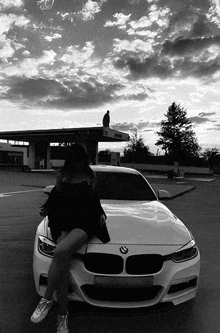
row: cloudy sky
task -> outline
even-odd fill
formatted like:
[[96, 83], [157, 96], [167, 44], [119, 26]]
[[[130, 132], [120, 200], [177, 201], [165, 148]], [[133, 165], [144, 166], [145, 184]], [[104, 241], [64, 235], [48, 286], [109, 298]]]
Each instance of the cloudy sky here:
[[154, 133], [160, 129], [160, 123], [169, 106], [174, 102], [184, 108], [193, 124], [199, 145], [204, 149], [216, 147], [220, 149], [220, 0], [51, 0], [0, 0], [0, 131], [29, 129], [87, 127], [101, 125], [104, 112], [110, 110], [112, 128], [131, 133], [135, 128], [153, 153], [157, 152], [156, 142], [159, 137]]

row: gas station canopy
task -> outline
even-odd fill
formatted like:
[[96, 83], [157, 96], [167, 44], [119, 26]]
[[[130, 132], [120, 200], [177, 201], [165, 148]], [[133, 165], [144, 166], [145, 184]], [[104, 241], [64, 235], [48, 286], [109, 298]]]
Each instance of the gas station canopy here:
[[8, 140], [29, 142], [34, 141], [44, 141], [56, 143], [69, 142], [78, 142], [78, 143], [87, 141], [94, 140], [98, 142], [120, 142], [129, 140], [129, 134], [125, 133], [109, 128], [103, 127], [91, 127], [87, 128], [72, 128], [54, 129], [32, 130], [14, 131], [0, 132], [0, 139]]
[[93, 164], [97, 164], [98, 158], [98, 142], [121, 142], [129, 140], [129, 134], [115, 130], [108, 127], [86, 127], [84, 128], [72, 128], [54, 129], [32, 130], [14, 131], [0, 132], [0, 140], [16, 141], [21, 142], [29, 142], [29, 160], [28, 165], [30, 169], [39, 168], [39, 161], [44, 160], [44, 169], [49, 169], [51, 164], [50, 163], [50, 143], [77, 143], [83, 145], [86, 149], [89, 156], [90, 160]]

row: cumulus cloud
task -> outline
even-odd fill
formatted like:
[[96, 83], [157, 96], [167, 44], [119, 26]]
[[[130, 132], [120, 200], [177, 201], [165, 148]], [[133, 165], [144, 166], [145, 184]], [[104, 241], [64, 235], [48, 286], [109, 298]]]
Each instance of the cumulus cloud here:
[[82, 19], [86, 21], [94, 19], [94, 15], [100, 12], [102, 7], [103, 3], [107, 2], [107, 0], [101, 0], [98, 2], [92, 0], [88, 0], [83, 7], [81, 11]]
[[154, 4], [150, 5], [148, 11], [148, 15], [147, 17], [145, 16], [141, 18], [137, 21], [130, 22], [131, 27], [134, 29], [141, 29], [147, 27], [153, 26], [154, 24], [159, 27], [161, 28], [165, 28], [169, 25], [170, 9], [167, 7], [163, 8], [162, 5], [160, 8], [158, 5]]
[[93, 42], [89, 41], [84, 44], [86, 45], [81, 48], [78, 45], [74, 46], [69, 46], [67, 49], [65, 54], [61, 57], [61, 61], [62, 61], [69, 64], [74, 63], [77, 67], [77, 65], [81, 65], [85, 64], [85, 62], [89, 60], [94, 52], [95, 46]]
[[60, 98], [51, 99], [43, 102], [44, 105], [56, 108], [62, 108], [66, 109], [77, 108], [83, 109], [88, 107], [93, 108], [104, 104], [114, 99], [114, 95], [117, 90], [120, 89], [120, 85], [114, 84], [102, 84], [93, 79], [88, 81], [74, 82], [65, 82], [65, 86], [68, 87], [69, 92], [70, 92], [68, 96], [60, 96]]
[[52, 8], [54, 4], [54, 0], [41, 0], [36, 3], [39, 5], [39, 6], [41, 10], [50, 10]]
[[[55, 9], [55, 5], [60, 9], [56, 12], [56, 16], [61, 17], [62, 20], [70, 21], [73, 25], [76, 25], [79, 19], [80, 20], [85, 21], [89, 21], [94, 20], [96, 14], [97, 14], [102, 11], [101, 10], [102, 6], [108, 0], [100, 0], [96, 1], [90, 0], [75, 0], [67, 2], [64, 2], [60, 0], [60, 3], [55, 3], [54, 7]], [[40, 0], [39, 4], [42, 10], [52, 9], [54, 0]]]
[[144, 38], [152, 39], [151, 43], [155, 42], [155, 38], [160, 36], [163, 30], [167, 28], [169, 23], [169, 19], [171, 15], [170, 11], [168, 7], [162, 8], [164, 7], [160, 7], [155, 4], [154, 4], [150, 6], [149, 6], [147, 15], [143, 16], [137, 20], [131, 20], [128, 27], [127, 32], [128, 35], [141, 36]]
[[[190, 81], [193, 77], [210, 86], [220, 79], [220, 44], [218, 15], [220, 6], [218, 0], [203, 1], [185, 0], [130, 0], [126, 1], [88, 0], [58, 0], [54, 2], [53, 10], [42, 12], [36, 2], [16, 0], [2, 0], [0, 6], [3, 11], [0, 17], [0, 51], [2, 92], [5, 99], [20, 104], [24, 100], [26, 106], [36, 105], [46, 109], [59, 109], [68, 110], [92, 108], [117, 101], [121, 101], [127, 105], [133, 100], [143, 109], [141, 102], [147, 99], [153, 103], [157, 100], [157, 105], [164, 105], [168, 89], [172, 85], [177, 92], [176, 82]], [[128, 121], [128, 123], [116, 123], [114, 127], [123, 130], [135, 126], [142, 131], [152, 131], [159, 124], [155, 122], [141, 122], [133, 123]], [[200, 85], [195, 89], [189, 92], [186, 100], [184, 90], [181, 97], [184, 102], [198, 104], [207, 97], [198, 93]], [[206, 112], [202, 112], [190, 119], [196, 124], [205, 124], [212, 121], [214, 113]], [[215, 106], [206, 110], [218, 110]], [[153, 88], [154, 94], [150, 91], [149, 86]], [[152, 112], [149, 105], [147, 112]], [[40, 0], [42, 5], [46, 0]], [[218, 92], [216, 88], [216, 101]]]
[[169, 59], [161, 59], [156, 55], [151, 56], [147, 57], [144, 59], [140, 59], [140, 57], [136, 57], [133, 55], [126, 54], [126, 56], [124, 56], [114, 61], [115, 66], [120, 69], [120, 68], [124, 68], [127, 67], [130, 71], [134, 78], [138, 79], [139, 78], [147, 77], [149, 78], [156, 77], [161, 79], [165, 79], [172, 76], [174, 71], [174, 70], [171, 63]]
[[129, 22], [131, 15], [132, 14], [125, 15], [122, 13], [116, 13], [112, 16], [115, 18], [115, 21], [108, 20], [104, 25], [106, 27], [111, 27], [115, 26], [119, 28], [120, 29], [125, 29], [126, 27], [127, 22]]
[[9, 15], [4, 14], [0, 15], [0, 59], [5, 62], [8, 62], [8, 58], [11, 58], [14, 54], [16, 50], [22, 46], [21, 44], [16, 42], [16, 41], [9, 38], [8, 35], [13, 28], [17, 27], [21, 28], [25, 26], [29, 23], [29, 19], [22, 15], [11, 14]]
[[11, 45], [11, 41], [7, 39], [3, 34], [1, 37], [0, 35], [0, 47], [1, 45], [0, 52], [0, 59], [4, 59], [6, 61], [8, 60], [6, 59], [12, 57], [13, 53], [14, 55], [14, 50]]
[[37, 79], [32, 79], [34, 78], [26, 79], [13, 77], [7, 81], [10, 88], [8, 90], [5, 94], [5, 99], [9, 99], [15, 101], [25, 100], [26, 105], [38, 104], [44, 107], [49, 107], [66, 109], [70, 109], [74, 107], [81, 108], [90, 106], [93, 107], [100, 105], [114, 98], [114, 94], [121, 86], [106, 84], [101, 84], [93, 80], [82, 82], [68, 82], [62, 83], [55, 80], [49, 80], [41, 78]]
[[8, 9], [13, 7], [18, 8], [22, 7], [23, 5], [23, 0], [1, 0], [0, 5], [0, 10]]
[[57, 33], [47, 36], [44, 36], [44, 37], [47, 41], [52, 42], [53, 40], [62, 38], [62, 35]]
[[27, 50], [26, 50], [22, 52], [22, 55], [25, 57], [29, 57], [30, 56], [30, 52]]
[[142, 84], [127, 84], [118, 91], [116, 92], [116, 96], [124, 100], [129, 100], [142, 101], [148, 98], [149, 98], [149, 94], [151, 93], [151, 89]]
[[18, 100], [21, 98], [26, 100], [27, 101], [32, 102], [37, 100], [38, 101], [42, 98], [44, 98], [50, 96], [63, 96], [67, 96], [69, 91], [66, 87], [65, 87], [60, 83], [54, 80], [47, 80], [42, 78], [36, 79], [31, 79], [33, 78], [28, 79], [18, 78], [13, 77], [11, 82], [11, 87], [7, 93], [7, 97], [9, 97], [14, 100]]
[[[105, 23], [104, 27], [116, 27], [125, 31], [129, 35], [137, 35], [146, 37], [153, 38], [160, 34], [162, 30], [168, 26], [169, 20], [170, 12], [169, 8], [158, 7], [155, 3], [149, 6], [147, 15], [143, 16], [139, 19], [135, 20], [131, 20], [131, 14], [126, 15], [123, 13], [115, 13], [113, 16], [113, 20], [109, 20]], [[152, 30], [155, 28], [156, 32]]]
[[[130, 36], [137, 36], [140, 38], [123, 40], [117, 39], [114, 40], [114, 53], [112, 57], [115, 66], [119, 69], [127, 68], [136, 79], [139, 77], [155, 77], [162, 79], [169, 77], [180, 78], [193, 77], [204, 80], [211, 80], [219, 71], [219, 66], [220, 42], [217, 25], [211, 20], [207, 13], [208, 8], [207, 4], [203, 6], [199, 9], [191, 5], [176, 3], [176, 8], [173, 2], [166, 1], [167, 6], [162, 6], [162, 1], [157, 1], [157, 3], [151, 4], [148, 9], [148, 14], [136, 20], [128, 20], [126, 32]], [[133, 46], [129, 48], [129, 44]]]
[[203, 113], [199, 113], [198, 116], [190, 117], [189, 118], [190, 121], [195, 124], [198, 125], [209, 122], [214, 122], [212, 123], [216, 122], [212, 120], [211, 121], [210, 116], [217, 114], [214, 112], [201, 112]]
[[[42, 53], [41, 57], [37, 58], [38, 59], [32, 58], [26, 58], [22, 61], [21, 61], [17, 64], [13, 65], [9, 64], [4, 68], [4, 73], [5, 75], [10, 77], [15, 76], [21, 77], [22, 76], [29, 77], [38, 76], [40, 72], [42, 64], [44, 66], [53, 64], [56, 54], [55, 52], [51, 50], [51, 51], [44, 50]], [[28, 55], [27, 51], [25, 55]]]
[[220, 48], [220, 36], [215, 36], [217, 37], [213, 37], [205, 38], [206, 37], [198, 38], [178, 39], [172, 42], [173, 41], [166, 41], [163, 46], [162, 51], [162, 55], [167, 55], [173, 57], [181, 57], [190, 56], [194, 58], [196, 60], [197, 56], [199, 59], [204, 58], [206, 58], [203, 60], [208, 60], [210, 56], [210, 55], [213, 51], [217, 57], [218, 53], [218, 52]]
[[0, 16], [0, 35], [5, 34], [7, 34], [11, 28], [12, 29], [15, 26], [19, 27], [23, 27], [27, 25], [29, 23], [29, 19], [23, 15], [12, 14], [6, 15], [8, 14], [3, 14], [1, 15]]
[[[140, 52], [136, 55], [126, 47], [125, 43], [117, 43], [121, 46], [114, 49], [119, 52], [117, 52], [114, 63], [117, 68], [128, 68], [132, 75], [143, 77], [157, 77], [161, 79], [169, 77], [194, 77], [203, 79], [210, 78], [220, 71], [219, 63], [220, 39], [218, 36], [209, 38], [180, 39], [173, 41], [166, 41], [162, 46], [161, 51], [155, 52], [155, 50], [150, 49], [150, 45], [148, 45], [150, 54], [141, 54]], [[142, 43], [142, 48], [148, 44]], [[139, 51], [140, 49], [141, 42], [139, 43]]]
[[160, 125], [160, 123], [155, 121], [142, 121], [141, 119], [141, 121], [134, 123], [136, 122], [127, 122], [112, 124], [111, 127], [116, 130], [127, 132], [131, 132], [135, 130], [143, 132], [150, 132], [154, 131], [154, 129]]
[[138, 54], [139, 57], [146, 57], [146, 56], [152, 49], [151, 43], [147, 42], [149, 41], [144, 41], [140, 39], [136, 39], [132, 41], [126, 40], [115, 39], [113, 43], [113, 49], [114, 55], [119, 54], [136, 54], [134, 53]]
[[220, 5], [219, 0], [210, 0], [211, 6], [208, 11], [207, 16], [211, 22], [215, 23], [219, 28], [220, 26]]
[[41, 106], [44, 108], [49, 108], [66, 110], [70, 110], [74, 108], [80, 109], [93, 108], [97, 107], [109, 102], [124, 100], [136, 100], [138, 101], [147, 98], [146, 92], [139, 92], [130, 90], [126, 92], [124, 91], [125, 87], [120, 84], [114, 83], [99, 82], [98, 80], [92, 78], [85, 80], [80, 79], [61, 81], [39, 78], [20, 78], [12, 77], [7, 79], [9, 89], [4, 94], [4, 98], [16, 102], [25, 101], [25, 105], [36, 105]]
[[200, 112], [198, 116], [202, 117], [215, 115], [217, 113], [215, 112], [201, 112], [201, 114]]
[[217, 124], [216, 124], [212, 127], [211, 128], [207, 128], [208, 131], [214, 131], [212, 130], [219, 131], [220, 131], [220, 123], [219, 123]]

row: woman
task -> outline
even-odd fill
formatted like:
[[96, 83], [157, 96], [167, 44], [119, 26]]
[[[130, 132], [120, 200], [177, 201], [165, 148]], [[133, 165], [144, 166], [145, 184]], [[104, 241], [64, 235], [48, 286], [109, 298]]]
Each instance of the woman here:
[[53, 302], [53, 293], [57, 291], [57, 299], [59, 307], [58, 314], [58, 324], [57, 333], [68, 333], [68, 315], [67, 308], [68, 298], [69, 270], [72, 254], [78, 250], [91, 236], [96, 235], [105, 243], [110, 240], [105, 223], [106, 216], [101, 206], [99, 198], [94, 192], [95, 184], [95, 174], [89, 166], [89, 159], [83, 147], [77, 144], [67, 148], [67, 152], [68, 156], [65, 161], [64, 167], [57, 173], [56, 185], [52, 191], [46, 203], [42, 207], [40, 214], [44, 216], [48, 215], [50, 229], [53, 238], [57, 245], [53, 257], [48, 274], [48, 283], [46, 291], [43, 297], [34, 312], [31, 318], [31, 322], [38, 323], [44, 319], [51, 307]]

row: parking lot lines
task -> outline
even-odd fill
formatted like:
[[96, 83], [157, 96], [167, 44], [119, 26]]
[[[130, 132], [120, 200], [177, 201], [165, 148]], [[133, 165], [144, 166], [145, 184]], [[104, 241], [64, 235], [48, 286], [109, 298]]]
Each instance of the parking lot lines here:
[[44, 190], [42, 187], [41, 189], [29, 190], [20, 191], [12, 192], [0, 193], [0, 198], [3, 197], [11, 196], [16, 194], [20, 194], [32, 192], [42, 191]]

